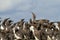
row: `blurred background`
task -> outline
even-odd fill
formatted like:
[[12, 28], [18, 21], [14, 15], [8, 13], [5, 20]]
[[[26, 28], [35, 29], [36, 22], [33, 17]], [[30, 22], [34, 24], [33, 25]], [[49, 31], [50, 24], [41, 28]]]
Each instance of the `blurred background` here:
[[60, 0], [0, 0], [0, 17], [5, 18], [11, 17], [9, 18], [13, 19], [11, 20], [18, 21], [23, 18], [27, 21], [31, 18], [32, 18], [32, 12], [36, 14], [37, 19], [49, 19], [51, 21], [60, 21]]

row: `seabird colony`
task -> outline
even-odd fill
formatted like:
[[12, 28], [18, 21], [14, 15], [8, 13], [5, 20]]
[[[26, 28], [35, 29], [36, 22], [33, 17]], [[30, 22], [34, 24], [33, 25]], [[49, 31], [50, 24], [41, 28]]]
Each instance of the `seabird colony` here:
[[6, 18], [2, 20], [1, 19], [3, 18], [0, 18], [0, 40], [60, 40], [60, 22], [59, 21], [55, 22], [50, 22], [50, 20], [46, 19], [41, 19], [37, 20], [36, 17], [36, 16], [33, 12], [32, 14], [32, 18], [28, 19], [30, 20], [26, 22], [26, 21], [23, 20], [25, 19], [19, 19], [21, 20], [15, 23], [13, 22], [14, 21], [9, 18]]

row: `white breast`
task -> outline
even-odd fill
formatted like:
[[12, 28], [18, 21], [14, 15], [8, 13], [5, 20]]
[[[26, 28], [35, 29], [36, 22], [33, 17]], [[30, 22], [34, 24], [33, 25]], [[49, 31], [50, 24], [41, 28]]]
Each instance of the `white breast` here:
[[4, 28], [1, 24], [1, 28], [0, 26], [1, 30], [4, 30]]
[[52, 36], [52, 40], [53, 39], [56, 37]]
[[32, 31], [35, 38], [35, 40], [40, 40], [35, 36], [34, 31], [34, 26], [31, 26], [30, 29]]
[[31, 26], [30, 29], [33, 33], [34, 31], [34, 26]]
[[54, 23], [54, 24], [59, 31], [58, 23]]
[[3, 40], [2, 36], [1, 39], [2, 40]]
[[22, 39], [20, 37], [15, 34], [14, 35], [16, 39]]
[[[15, 28], [13, 28], [13, 32], [16, 39], [20, 39], [20, 37], [16, 35], [15, 30]], [[18, 28], [18, 27], [17, 26], [17, 28]]]
[[53, 40], [48, 36], [47, 36], [47, 40]]
[[36, 37], [35, 35], [35, 40], [40, 40]]

